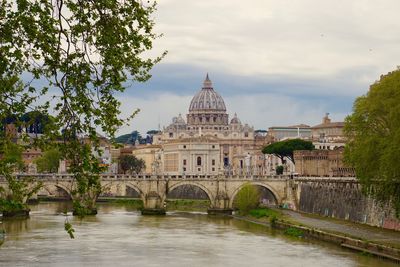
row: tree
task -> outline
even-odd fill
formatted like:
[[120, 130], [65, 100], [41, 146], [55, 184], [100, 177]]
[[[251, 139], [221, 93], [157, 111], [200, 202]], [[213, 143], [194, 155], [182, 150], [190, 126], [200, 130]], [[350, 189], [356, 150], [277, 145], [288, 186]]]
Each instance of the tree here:
[[153, 135], [158, 134], [162, 131], [156, 130], [149, 130], [149, 132], [148, 130], [146, 134], [149, 135]]
[[36, 162], [38, 172], [58, 173], [59, 163], [62, 157], [61, 152], [56, 148], [46, 150], [40, 158], [36, 159], [35, 164]]
[[[89, 211], [95, 209], [95, 200], [99, 194], [101, 168], [97, 159], [91, 152], [91, 147], [99, 152], [99, 140], [95, 130], [99, 129], [112, 139], [117, 129], [128, 120], [134, 117], [138, 109], [125, 119], [120, 117], [120, 102], [115, 95], [124, 91], [129, 82], [144, 82], [150, 78], [149, 71], [165, 54], [153, 59], [144, 57], [143, 53], [151, 49], [153, 40], [158, 37], [153, 31], [154, 23], [151, 16], [155, 9], [155, 4], [144, 4], [140, 1], [121, 1], [33, 0], [0, 0], [0, 114], [13, 115], [23, 114], [28, 110], [40, 111], [44, 115], [55, 114], [54, 127], [44, 130], [42, 139], [38, 145], [60, 139], [59, 147], [61, 152], [70, 164], [70, 171], [77, 183], [77, 190], [73, 192], [74, 207], [82, 207], [81, 212]], [[88, 145], [82, 143], [82, 137], [88, 137], [90, 141]], [[25, 81], [21, 80], [22, 74], [28, 77]], [[49, 110], [52, 105], [55, 110]], [[43, 100], [34, 102], [39, 98]]]
[[289, 159], [294, 163], [295, 163], [293, 155], [294, 150], [312, 150], [314, 149], [314, 145], [310, 141], [306, 141], [299, 139], [288, 139], [290, 140], [286, 140], [273, 143], [263, 148], [262, 152], [265, 154], [272, 154], [276, 156], [281, 159], [282, 163], [283, 162], [285, 157]]
[[139, 132], [135, 130], [136, 131], [132, 131], [130, 134], [126, 134], [116, 137], [114, 141], [117, 143], [124, 144], [132, 144], [134, 145], [138, 140], [139, 144], [144, 144], [146, 140], [143, 138]]
[[276, 167], [276, 174], [278, 175], [282, 175], [284, 170], [284, 166], [282, 165], [280, 165]]
[[125, 173], [129, 171], [131, 173], [133, 172], [137, 174], [141, 172], [145, 167], [145, 163], [143, 159], [139, 159], [136, 157], [132, 155], [124, 155], [120, 157], [120, 165], [123, 172]]
[[22, 170], [24, 166], [22, 159], [22, 149], [17, 145], [4, 138], [0, 142], [0, 152], [1, 156], [0, 163], [0, 176], [4, 177], [8, 184], [7, 188], [0, 187], [0, 211], [2, 211], [4, 216], [18, 214], [29, 210], [26, 204], [26, 201], [41, 188], [42, 184], [40, 182], [36, 182], [32, 177], [28, 177], [18, 178], [13, 175], [14, 172]]
[[344, 132], [348, 140], [345, 150], [345, 161], [355, 168], [357, 178], [361, 184], [364, 192], [373, 196], [380, 201], [391, 201], [394, 205], [397, 217], [400, 217], [400, 109], [400, 69], [398, 69], [386, 75], [382, 75], [380, 80], [371, 85], [367, 94], [357, 98], [354, 103], [353, 108], [353, 113], [346, 118]]
[[243, 186], [237, 194], [235, 200], [235, 205], [239, 210], [240, 213], [244, 215], [248, 214], [249, 211], [258, 207], [260, 199], [260, 193], [258, 189], [255, 185], [248, 183]]

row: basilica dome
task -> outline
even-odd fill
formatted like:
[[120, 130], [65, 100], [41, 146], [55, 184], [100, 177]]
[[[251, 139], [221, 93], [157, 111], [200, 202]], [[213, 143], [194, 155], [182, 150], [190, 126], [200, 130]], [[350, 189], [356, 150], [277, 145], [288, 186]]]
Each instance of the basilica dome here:
[[204, 82], [202, 89], [194, 96], [190, 104], [189, 111], [190, 113], [195, 112], [204, 112], [211, 111], [216, 112], [214, 111], [226, 112], [225, 104], [223, 98], [213, 89], [212, 84], [209, 78], [208, 73]]

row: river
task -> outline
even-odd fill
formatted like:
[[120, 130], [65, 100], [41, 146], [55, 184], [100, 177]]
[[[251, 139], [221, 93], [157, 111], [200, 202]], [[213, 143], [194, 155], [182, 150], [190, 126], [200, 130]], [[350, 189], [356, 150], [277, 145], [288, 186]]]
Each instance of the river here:
[[70, 208], [67, 203], [41, 203], [31, 206], [31, 217], [26, 220], [4, 220], [0, 225], [0, 229], [5, 229], [6, 235], [3, 243], [0, 247], [0, 266], [191, 266], [274, 266], [302, 266], [306, 267], [321, 266], [354, 266], [361, 267], [377, 266], [381, 267], [398, 266], [391, 262], [363, 255], [322, 242], [290, 238], [266, 227], [230, 218], [208, 216], [203, 213], [194, 213], [170, 212], [164, 217], [141, 216], [140, 213], [127, 206], [105, 203], [99, 204], [99, 215], [82, 219], [67, 216], [75, 229], [75, 239], [70, 239], [64, 229], [65, 218], [63, 211]]

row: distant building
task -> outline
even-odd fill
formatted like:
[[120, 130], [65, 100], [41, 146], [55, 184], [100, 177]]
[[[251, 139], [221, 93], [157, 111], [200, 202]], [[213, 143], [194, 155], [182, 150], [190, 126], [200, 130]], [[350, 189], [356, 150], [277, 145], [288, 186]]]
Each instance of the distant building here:
[[141, 159], [145, 162], [145, 166], [144, 170], [141, 171], [144, 173], [155, 173], [160, 174], [159, 171], [160, 170], [159, 166], [161, 163], [161, 159], [159, 156], [159, 154], [161, 147], [160, 145], [151, 145], [147, 144], [149, 145], [143, 145], [135, 146], [135, 148], [131, 151], [131, 155], [132, 154], [139, 159]]
[[280, 141], [286, 139], [300, 138], [301, 139], [310, 139], [311, 137], [311, 130], [310, 126], [303, 124], [298, 124], [300, 125], [288, 126], [276, 126], [268, 128], [268, 136], [270, 136], [275, 141]]
[[337, 177], [344, 176], [348, 177], [351, 176], [355, 176], [354, 168], [349, 167], [345, 165], [343, 161], [344, 148], [339, 148], [334, 150], [304, 150], [294, 151], [295, 171], [301, 176], [318, 176]]
[[325, 113], [327, 114], [323, 117], [322, 123], [311, 127], [311, 130], [312, 140], [317, 142], [324, 143], [343, 143], [345, 142], [345, 138], [343, 133], [344, 123], [345, 122], [331, 122], [331, 120], [329, 117], [329, 113]]

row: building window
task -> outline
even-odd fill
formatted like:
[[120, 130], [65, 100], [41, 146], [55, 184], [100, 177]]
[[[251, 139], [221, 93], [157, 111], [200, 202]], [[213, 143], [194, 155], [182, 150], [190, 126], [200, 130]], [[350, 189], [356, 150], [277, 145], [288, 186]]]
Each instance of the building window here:
[[202, 165], [202, 160], [200, 156], [198, 157], [197, 158], [197, 165], [200, 166]]
[[173, 133], [169, 133], [169, 137], [172, 138], [173, 137]]
[[229, 158], [228, 157], [224, 157], [224, 165], [226, 168], [229, 164]]
[[186, 149], [186, 145], [183, 145], [183, 148]]
[[186, 167], [184, 167], [183, 169], [184, 173], [186, 171]]
[[215, 159], [212, 159], [212, 165], [215, 166]]
[[215, 168], [212, 168], [212, 171], [215, 171]]
[[183, 165], [186, 165], [187, 163], [186, 159], [183, 160]]
[[215, 147], [215, 145], [212, 145], [213, 150]]
[[247, 137], [248, 137], [249, 133], [248, 135], [248, 132], [245, 132], [244, 136]]
[[201, 168], [198, 168], [199, 173], [201, 170]]

